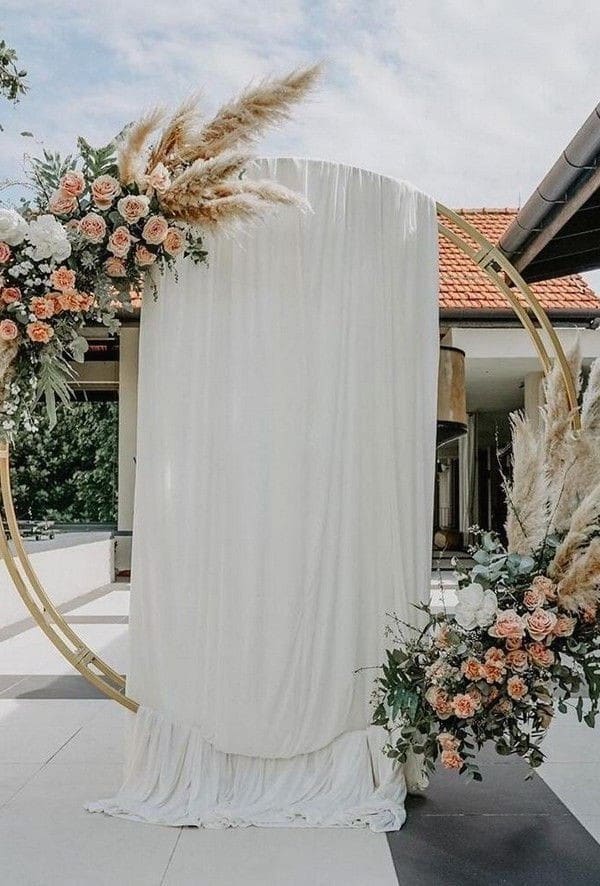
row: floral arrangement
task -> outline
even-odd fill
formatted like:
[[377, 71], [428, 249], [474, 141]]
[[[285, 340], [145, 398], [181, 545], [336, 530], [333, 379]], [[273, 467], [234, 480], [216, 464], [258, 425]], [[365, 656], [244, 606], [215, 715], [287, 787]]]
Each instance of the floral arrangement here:
[[21, 425], [28, 431], [35, 427], [35, 405], [43, 399], [52, 423], [56, 420], [56, 400], [68, 403], [74, 363], [83, 362], [88, 345], [82, 331], [87, 325], [102, 324], [114, 333], [118, 327], [118, 312], [139, 305], [140, 293], [149, 281], [157, 291], [153, 272], [173, 269], [180, 256], [200, 264], [208, 258], [202, 241], [206, 229], [228, 228], [261, 216], [267, 208], [280, 203], [304, 206], [303, 198], [275, 182], [246, 180], [243, 173], [253, 158], [249, 146], [268, 126], [288, 117], [291, 106], [305, 96], [317, 78], [317, 66], [274, 80], [263, 81], [220, 109], [208, 123], [200, 119], [197, 99], [190, 99], [168, 117], [162, 109], [153, 111], [127, 128], [109, 145], [96, 150], [80, 137], [77, 154], [64, 158], [48, 152], [30, 162], [30, 178], [35, 197], [19, 208], [0, 208], [0, 439], [12, 439]]
[[[388, 754], [402, 763], [419, 756], [424, 774], [432, 772], [439, 757], [443, 766], [482, 780], [476, 755], [486, 742], [493, 742], [499, 755], [518, 754], [534, 769], [545, 760], [540, 745], [557, 709], [565, 713], [570, 704], [589, 727], [594, 726], [600, 698], [600, 619], [598, 609], [600, 594], [600, 364], [598, 360], [592, 367], [581, 408], [581, 431], [574, 431], [559, 366], [554, 367], [545, 382], [546, 405], [542, 411], [541, 428], [521, 414], [512, 414], [512, 480], [504, 479], [508, 510], [506, 546], [492, 533], [476, 532], [477, 543], [470, 551], [474, 566], [457, 568], [458, 588], [455, 612], [435, 611], [428, 605], [419, 606], [422, 625], [408, 625], [396, 619], [389, 632], [394, 640], [376, 687], [374, 722], [389, 729]], [[569, 357], [577, 388], [581, 394], [581, 360], [577, 350]]]

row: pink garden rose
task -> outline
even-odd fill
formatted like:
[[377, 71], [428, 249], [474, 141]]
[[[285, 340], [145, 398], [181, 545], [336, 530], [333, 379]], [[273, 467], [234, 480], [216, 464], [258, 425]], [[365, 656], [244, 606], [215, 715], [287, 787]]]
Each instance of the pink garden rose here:
[[10, 259], [12, 255], [12, 251], [8, 244], [0, 240], [0, 264], [7, 263]]
[[106, 233], [106, 222], [99, 214], [91, 212], [84, 216], [79, 223], [79, 232], [90, 242], [96, 244], [101, 243]]
[[496, 617], [496, 621], [488, 631], [489, 635], [501, 639], [520, 639], [524, 634], [525, 626], [522, 617], [513, 609], [508, 609], [499, 612]]
[[184, 250], [185, 244], [185, 238], [183, 233], [179, 229], [171, 227], [169, 228], [163, 243], [163, 247], [167, 253], [173, 256], [179, 255]]
[[437, 739], [439, 745], [442, 751], [458, 750], [459, 745], [459, 740], [454, 736], [450, 733], [446, 732], [442, 732], [438, 734]]
[[49, 211], [55, 215], [68, 215], [74, 212], [78, 206], [76, 197], [58, 190], [52, 194], [48, 204]]
[[510, 697], [517, 700], [521, 699], [527, 694], [528, 688], [524, 680], [520, 677], [515, 675], [510, 677], [507, 681], [507, 691]]
[[526, 627], [529, 634], [534, 640], [541, 641], [551, 634], [557, 622], [557, 618], [556, 614], [550, 611], [537, 609], [525, 616]]
[[153, 215], [148, 218], [142, 230], [142, 236], [146, 242], [152, 245], [158, 245], [164, 241], [168, 231], [168, 224], [164, 217], [157, 215]]
[[101, 209], [108, 209], [112, 205], [114, 201], [121, 193], [121, 186], [117, 179], [112, 176], [104, 174], [100, 176], [93, 181], [91, 187], [92, 197], [96, 206]]
[[533, 586], [526, 591], [523, 598], [523, 602], [526, 608], [530, 610], [534, 610], [543, 606], [546, 601], [546, 598], [543, 590], [538, 584], [537, 588]]
[[171, 180], [169, 172], [163, 163], [158, 163], [147, 176], [147, 186], [153, 189], [159, 193], [163, 193], [170, 187]]
[[118, 213], [131, 225], [136, 223], [142, 218], [147, 216], [149, 212], [149, 197], [141, 195], [128, 195], [120, 199], [117, 204]]
[[132, 237], [127, 227], [123, 226], [118, 226], [109, 237], [107, 249], [119, 258], [125, 257], [128, 253], [132, 244]]
[[157, 255], [148, 249], [142, 243], [136, 247], [135, 256], [136, 263], [141, 267], [146, 267], [154, 263], [157, 259]]
[[50, 325], [41, 321], [35, 321], [27, 325], [26, 329], [28, 337], [34, 342], [47, 344], [54, 335], [54, 331]]
[[464, 761], [457, 751], [450, 749], [442, 752], [441, 759], [443, 766], [448, 769], [459, 770], [462, 768]]
[[469, 658], [462, 664], [461, 669], [465, 677], [469, 680], [475, 681], [484, 677], [484, 667], [480, 662], [473, 658]]
[[452, 715], [453, 711], [451, 702], [447, 693], [434, 686], [435, 687], [430, 687], [425, 696], [430, 705], [431, 705], [440, 719], [446, 719]]
[[557, 618], [556, 622], [553, 628], [553, 634], [558, 637], [567, 637], [572, 635], [577, 622], [576, 618], [568, 615], [561, 614]]
[[528, 646], [527, 651], [533, 664], [544, 668], [550, 667], [554, 663], [555, 657], [554, 652], [542, 643], [536, 642]]
[[50, 278], [50, 282], [55, 289], [62, 292], [74, 289], [76, 281], [76, 276], [74, 271], [64, 266], [60, 266], [51, 273]]
[[469, 693], [456, 695], [452, 700], [452, 707], [453, 711], [457, 717], [464, 719], [471, 718], [476, 711], [478, 706], [474, 698]]
[[5, 319], [0, 322], [0, 339], [7, 341], [15, 340], [18, 336], [18, 326], [11, 320]]
[[55, 314], [54, 301], [52, 298], [42, 297], [32, 297], [30, 304], [30, 309], [37, 319], [42, 320], [49, 319]]
[[512, 670], [518, 672], [522, 672], [527, 669], [529, 662], [527, 652], [522, 649], [518, 649], [509, 652], [506, 658], [507, 665]]
[[7, 287], [2, 290], [1, 297], [2, 301], [6, 304], [14, 303], [21, 300], [21, 290], [17, 287]]
[[539, 589], [544, 595], [547, 601], [552, 602], [556, 600], [557, 586], [548, 576], [538, 575], [532, 580], [532, 589], [537, 590]]
[[61, 179], [59, 185], [59, 190], [63, 192], [66, 195], [73, 197], [77, 197], [81, 195], [85, 188], [85, 180], [83, 175], [80, 171], [74, 170], [66, 173]]
[[105, 262], [105, 270], [108, 275], [114, 277], [126, 277], [126, 268], [122, 260], [116, 257], [110, 257]]

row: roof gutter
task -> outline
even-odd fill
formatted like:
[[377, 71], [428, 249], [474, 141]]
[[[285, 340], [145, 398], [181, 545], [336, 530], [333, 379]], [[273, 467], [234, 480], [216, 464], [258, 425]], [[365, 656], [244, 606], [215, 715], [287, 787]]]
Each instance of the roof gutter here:
[[600, 103], [584, 123], [502, 236], [498, 244], [500, 249], [512, 262], [518, 271], [522, 272], [566, 223], [585, 203], [600, 186]]

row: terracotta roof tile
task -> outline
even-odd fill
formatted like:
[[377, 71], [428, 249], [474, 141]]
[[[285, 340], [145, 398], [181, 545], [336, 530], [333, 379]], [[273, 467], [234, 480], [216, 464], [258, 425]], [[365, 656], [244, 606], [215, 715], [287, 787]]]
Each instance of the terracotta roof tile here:
[[[442, 311], [472, 311], [476, 314], [482, 311], [504, 313], [510, 310], [507, 302], [488, 277], [455, 245], [444, 237], [440, 237], [440, 307]], [[580, 275], [574, 275], [535, 283], [532, 288], [542, 305], [549, 313], [556, 312], [574, 314], [600, 312], [600, 300]], [[462, 209], [456, 211], [482, 233], [491, 243], [496, 244], [504, 231], [516, 214], [516, 209]]]

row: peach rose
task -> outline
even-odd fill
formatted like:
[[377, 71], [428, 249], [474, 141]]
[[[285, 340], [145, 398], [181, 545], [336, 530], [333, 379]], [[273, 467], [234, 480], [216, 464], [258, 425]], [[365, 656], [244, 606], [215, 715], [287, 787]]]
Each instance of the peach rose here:
[[464, 719], [466, 719], [473, 716], [477, 709], [477, 704], [473, 697], [467, 693], [456, 695], [452, 700], [452, 708], [457, 717]]
[[136, 247], [135, 256], [136, 263], [141, 267], [145, 267], [154, 263], [157, 259], [157, 255], [149, 250], [142, 244], [141, 244]]
[[522, 646], [522, 638], [507, 638], [505, 642], [506, 649], [510, 651], [521, 648]]
[[75, 291], [68, 291], [70, 292], [61, 293], [58, 297], [59, 303], [63, 310], [67, 310], [73, 312], [77, 312], [82, 310], [83, 302], [84, 297], [79, 293]]
[[149, 198], [142, 195], [128, 195], [120, 199], [117, 204], [118, 213], [131, 225], [136, 223], [142, 218], [148, 215], [149, 211]]
[[437, 739], [439, 745], [442, 751], [457, 750], [460, 743], [458, 739], [450, 733], [446, 732], [442, 732], [438, 734]]
[[490, 647], [485, 654], [485, 658], [486, 662], [490, 662], [503, 665], [505, 661], [505, 654], [501, 648], [495, 647]]
[[543, 591], [540, 587], [532, 587], [525, 592], [523, 599], [523, 603], [527, 609], [532, 610], [542, 607], [547, 600]]
[[540, 641], [552, 633], [557, 621], [557, 616], [552, 612], [540, 609], [537, 609], [525, 616], [525, 621], [528, 633], [535, 640]]
[[9, 246], [9, 245], [2, 241], [0, 241], [0, 264], [7, 263], [10, 259], [12, 255], [12, 251]]
[[77, 207], [77, 198], [61, 191], [57, 189], [52, 195], [48, 204], [48, 210], [55, 215], [68, 215], [75, 211]]
[[183, 233], [176, 228], [169, 228], [167, 234], [163, 243], [163, 247], [168, 254], [175, 256], [181, 253], [185, 246], [185, 238]]
[[503, 663], [492, 661], [485, 663], [483, 668], [484, 672], [484, 677], [487, 683], [491, 684], [496, 682], [497, 683], [501, 682], [503, 678], [506, 669]]
[[506, 658], [507, 665], [512, 670], [518, 672], [522, 672], [526, 670], [528, 666], [528, 656], [526, 651], [522, 649], [518, 649], [509, 652]]
[[171, 181], [170, 173], [162, 162], [157, 164], [147, 176], [147, 183], [148, 187], [152, 188], [159, 193], [163, 193], [169, 188]]
[[94, 307], [95, 303], [95, 297], [91, 294], [84, 293], [80, 293], [79, 296], [80, 308], [84, 311], [89, 311]]
[[114, 277], [126, 277], [126, 269], [124, 264], [120, 258], [114, 257], [110, 257], [105, 262], [105, 270], [108, 275]]
[[475, 681], [482, 678], [484, 674], [483, 666], [480, 662], [473, 658], [470, 658], [461, 664], [461, 669], [465, 677], [469, 680]]
[[149, 217], [144, 226], [142, 232], [142, 236], [146, 242], [152, 245], [158, 245], [164, 241], [169, 229], [167, 221], [161, 215], [154, 215]]
[[428, 690], [425, 697], [429, 703], [433, 708], [440, 719], [446, 719], [452, 715], [453, 711], [451, 703], [448, 694], [434, 686]]
[[132, 239], [129, 230], [124, 226], [118, 226], [110, 236], [108, 242], [108, 250], [118, 257], [121, 258], [125, 257], [128, 253], [132, 244]]
[[42, 343], [48, 343], [54, 335], [54, 331], [50, 325], [41, 321], [34, 321], [36, 322], [29, 323], [26, 328], [27, 334], [33, 342]]
[[552, 602], [556, 600], [557, 592], [557, 586], [548, 576], [538, 575], [532, 580], [532, 589], [539, 589], [544, 595], [547, 601]]
[[533, 664], [545, 668], [549, 667], [554, 663], [555, 657], [553, 651], [541, 643], [537, 642], [529, 645], [527, 650], [530, 658]]
[[21, 290], [17, 287], [7, 287], [2, 290], [1, 298], [4, 303], [7, 304], [13, 303], [21, 300]]
[[31, 311], [33, 312], [37, 319], [43, 320], [45, 319], [49, 319], [55, 314], [53, 298], [35, 297], [31, 299], [30, 306]]
[[467, 694], [469, 694], [475, 703], [478, 710], [482, 706], [482, 694], [478, 688], [474, 685], [470, 685], [467, 689]]
[[79, 232], [90, 242], [96, 244], [102, 242], [106, 233], [106, 221], [98, 214], [92, 212], [83, 217], [79, 223]]
[[96, 206], [101, 209], [107, 209], [112, 205], [114, 201], [121, 193], [121, 187], [117, 179], [110, 175], [105, 175], [100, 176], [93, 181], [91, 187], [92, 197]]
[[514, 609], [507, 609], [499, 612], [496, 617], [496, 621], [488, 631], [489, 635], [502, 639], [518, 639], [523, 636], [525, 627], [523, 620]]
[[11, 320], [5, 319], [0, 322], [0, 339], [7, 341], [15, 340], [18, 336], [18, 326]]
[[64, 266], [60, 266], [51, 273], [50, 278], [50, 282], [56, 290], [63, 292], [68, 290], [72, 290], [75, 286], [76, 276], [74, 271]]
[[576, 625], [577, 621], [575, 617], [564, 615], [562, 614], [557, 617], [556, 622], [553, 628], [553, 634], [558, 637], [567, 637], [572, 635]]
[[83, 174], [79, 171], [73, 170], [66, 173], [61, 179], [59, 183], [59, 190], [65, 194], [72, 197], [77, 197], [81, 195], [85, 188], [85, 180]]
[[142, 296], [139, 292], [132, 290], [130, 293], [130, 302], [132, 307], [138, 309], [142, 307]]
[[464, 763], [463, 759], [457, 751], [449, 749], [442, 752], [441, 759], [443, 766], [448, 769], [460, 770]]
[[510, 697], [517, 700], [522, 699], [527, 693], [527, 685], [521, 677], [515, 675], [510, 677], [507, 682], [507, 691]]

